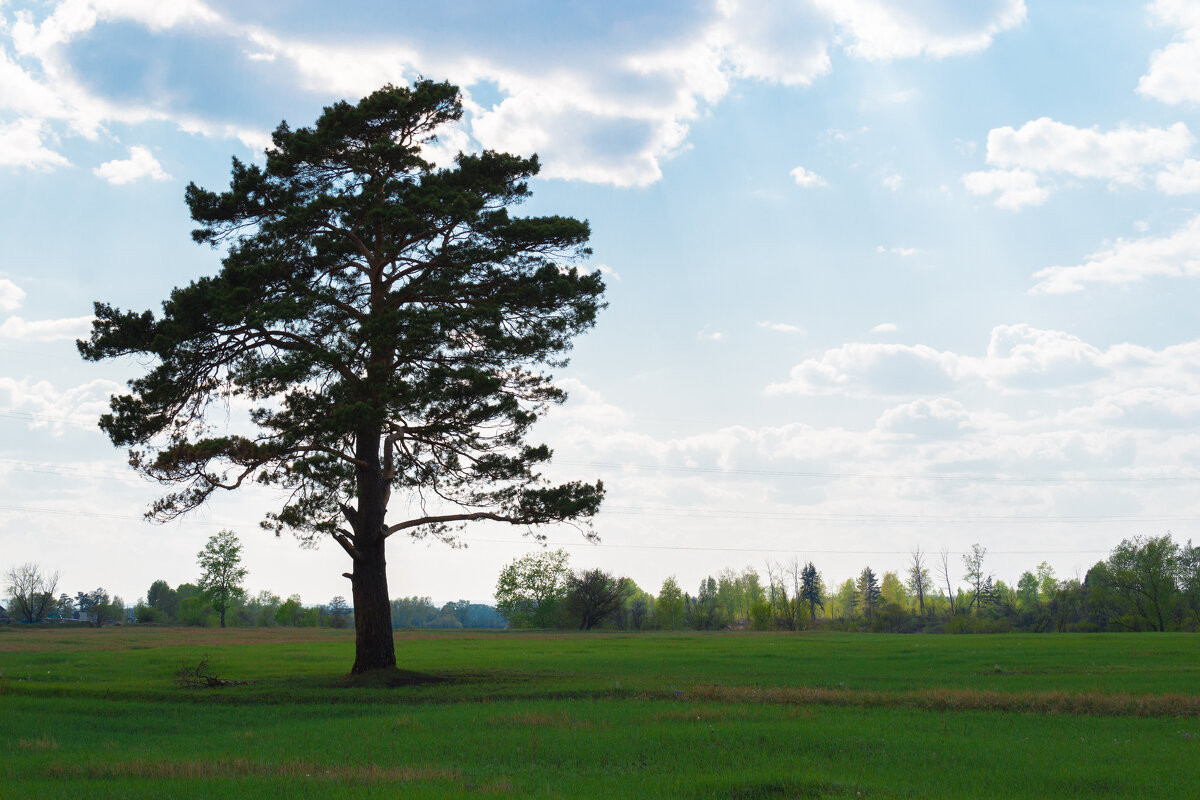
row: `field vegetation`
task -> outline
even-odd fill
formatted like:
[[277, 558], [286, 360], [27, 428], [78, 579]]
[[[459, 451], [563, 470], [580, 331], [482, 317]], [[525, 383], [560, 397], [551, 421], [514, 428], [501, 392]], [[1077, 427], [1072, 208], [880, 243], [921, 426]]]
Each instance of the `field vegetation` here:
[[[389, 682], [344, 676], [353, 632], [321, 628], [219, 629], [174, 628], [32, 629], [0, 630], [0, 796], [14, 798], [203, 796], [376, 797], [403, 792], [406, 797], [1194, 797], [1200, 769], [1200, 640], [1185, 634], [915, 636], [812, 633], [620, 633], [408, 632], [396, 636], [404, 671]], [[201, 662], [229, 685], [204, 689], [178, 679]]]

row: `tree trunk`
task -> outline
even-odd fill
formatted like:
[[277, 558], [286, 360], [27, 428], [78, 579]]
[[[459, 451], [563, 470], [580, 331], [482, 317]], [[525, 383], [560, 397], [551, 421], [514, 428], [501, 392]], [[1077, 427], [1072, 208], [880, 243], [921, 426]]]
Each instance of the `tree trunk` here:
[[220, 610], [220, 628], [224, 629], [226, 626], [226, 610], [224, 606]]
[[356, 632], [356, 655], [352, 675], [395, 668], [396, 664], [385, 556], [385, 522], [388, 490], [387, 480], [382, 473], [379, 457], [381, 438], [378, 428], [366, 427], [357, 435], [356, 456], [367, 465], [358, 470], [358, 513], [352, 521], [356, 554], [351, 578]]
[[355, 561], [352, 581], [355, 624], [356, 628], [356, 656], [352, 674], [359, 674], [374, 670], [394, 668], [396, 664], [383, 538], [379, 537], [375, 545], [361, 551], [362, 556]]

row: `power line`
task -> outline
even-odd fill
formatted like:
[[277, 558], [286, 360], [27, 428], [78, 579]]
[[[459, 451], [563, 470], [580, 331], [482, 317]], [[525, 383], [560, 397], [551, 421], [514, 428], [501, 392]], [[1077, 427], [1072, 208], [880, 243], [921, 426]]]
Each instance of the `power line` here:
[[1200, 476], [1113, 477], [1104, 478], [1031, 476], [1027, 477], [971, 476], [936, 474], [929, 475], [877, 473], [767, 470], [633, 464], [623, 464], [612, 462], [559, 460], [556, 464], [614, 469], [629, 469], [651, 471], [742, 475], [766, 477], [782, 477], [844, 479], [911, 480], [974, 483], [1012, 483], [1016, 484], [1037, 483], [1148, 483], [1171, 482], [1200, 482]]
[[10, 410], [0, 410], [0, 416], [31, 420], [43, 420], [74, 425], [87, 428], [96, 428], [97, 418], [90, 417], [86, 418], [69, 417]]
[[[545, 545], [557, 547], [576, 547], [639, 550], [728, 552], [758, 553], [765, 552], [794, 554], [851, 555], [909, 555], [912, 551], [853, 550], [777, 547], [713, 547], [670, 545], [647, 545], [574, 542], [556, 542], [546, 541]], [[1082, 549], [1076, 550], [989, 550], [987, 555], [1059, 555], [1109, 553], [1109, 550]], [[522, 544], [526, 541], [495, 539], [465, 538], [461, 540], [468, 543]], [[953, 555], [963, 555], [968, 551], [946, 551]]]
[[1126, 522], [1164, 522], [1191, 521], [1197, 519], [1197, 515], [950, 515], [850, 513], [816, 512], [750, 511], [731, 509], [695, 509], [659, 507], [606, 506], [604, 510], [617, 514], [635, 516], [674, 516], [721, 519], [822, 521], [820, 522], [879, 522], [900, 523], [963, 524], [980, 522], [995, 523], [1019, 522], [1088, 523], [1115, 521]]
[[0, 465], [7, 464], [21, 469], [21, 471], [45, 474], [74, 475], [82, 477], [100, 478], [125, 482], [129, 482], [132, 477], [133, 473], [129, 471], [118, 472], [114, 471], [89, 470], [67, 465], [62, 465], [44, 462], [30, 462], [13, 459], [0, 459]]

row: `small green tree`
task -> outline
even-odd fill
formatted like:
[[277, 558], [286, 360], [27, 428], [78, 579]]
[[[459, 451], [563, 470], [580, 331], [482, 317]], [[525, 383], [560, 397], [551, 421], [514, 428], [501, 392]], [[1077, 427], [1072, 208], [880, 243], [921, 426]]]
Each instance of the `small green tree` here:
[[1180, 565], [1179, 547], [1168, 534], [1158, 537], [1137, 536], [1123, 541], [1112, 551], [1108, 560], [1108, 570], [1112, 586], [1131, 608], [1125, 624], [1129, 628], [1162, 631], [1167, 629], [1167, 607], [1176, 592]]
[[202, 572], [199, 584], [209, 602], [219, 615], [221, 628], [226, 627], [226, 613], [236, 600], [244, 596], [245, 592], [242, 583], [248, 570], [241, 566], [241, 545], [236, 535], [230, 530], [222, 530], [210, 538], [205, 547], [197, 556]]
[[866, 567], [860, 574], [855, 587], [857, 592], [859, 607], [864, 615], [869, 620], [873, 619], [874, 613], [881, 603], [882, 595], [878, 579], [870, 567]]
[[685, 608], [684, 597], [675, 576], [670, 576], [662, 582], [659, 594], [655, 603], [655, 610], [657, 621], [660, 627], [667, 630], [675, 630], [683, 623]]
[[622, 604], [622, 584], [612, 574], [598, 568], [589, 570], [581, 570], [570, 575], [567, 580], [565, 601], [568, 612], [579, 621], [579, 630], [591, 630], [620, 609]]
[[1017, 585], [1016, 595], [1019, 606], [1022, 610], [1033, 611], [1037, 610], [1040, 601], [1039, 596], [1039, 584], [1036, 574], [1027, 570], [1020, 575]]
[[501, 570], [495, 593], [498, 611], [515, 627], [550, 627], [565, 595], [571, 573], [568, 564], [569, 557], [564, 549], [531, 553], [516, 559]]
[[170, 587], [165, 580], [157, 580], [152, 583], [147, 592], [146, 601], [147, 605], [163, 614], [166, 620], [173, 621], [177, 620], [179, 613], [180, 599], [178, 593]]
[[813, 563], [810, 561], [805, 564], [801, 572], [801, 582], [799, 596], [799, 600], [808, 606], [810, 621], [816, 621], [816, 609], [820, 608], [824, 612], [823, 591], [823, 582]]
[[985, 572], [983, 564], [987, 549], [977, 543], [972, 545], [971, 552], [963, 555], [963, 561], [966, 571], [963, 577], [968, 583], [970, 590], [970, 600], [968, 604], [968, 613], [973, 607], [978, 614], [981, 606], [981, 599], [986, 603], [985, 586], [990, 578]]

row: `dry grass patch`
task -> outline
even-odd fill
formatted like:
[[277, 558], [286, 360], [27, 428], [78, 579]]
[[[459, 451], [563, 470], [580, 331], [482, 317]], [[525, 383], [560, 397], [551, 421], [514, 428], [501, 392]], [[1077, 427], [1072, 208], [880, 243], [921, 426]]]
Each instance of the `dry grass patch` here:
[[142, 760], [102, 763], [52, 765], [47, 771], [48, 777], [82, 779], [132, 778], [139, 779], [206, 779], [258, 777], [293, 779], [310, 778], [369, 783], [398, 783], [460, 780], [461, 774], [456, 770], [430, 765], [386, 766], [375, 764], [333, 765], [300, 760], [275, 763], [258, 762], [237, 758], [228, 760], [152, 761]]
[[272, 628], [217, 628], [175, 627], [141, 628], [130, 626], [114, 626], [103, 628], [36, 628], [22, 629], [0, 639], [0, 653], [100, 650], [142, 650], [174, 647], [281, 644], [344, 640], [353, 643], [354, 629], [276, 627]]
[[51, 751], [59, 749], [59, 743], [52, 737], [48, 735], [43, 735], [35, 739], [19, 739], [18, 744], [19, 748], [32, 751]]
[[554, 728], [590, 727], [592, 721], [572, 718], [566, 710], [542, 712], [538, 711], [521, 712], [498, 717], [495, 723], [520, 727]]
[[1200, 717], [1200, 696], [1172, 694], [1158, 695], [1140, 695], [1125, 693], [1071, 693], [1059, 691], [1014, 693], [980, 690], [948, 689], [890, 692], [819, 688], [779, 688], [759, 689], [744, 687], [698, 686], [683, 695], [689, 701], [766, 703], [796, 705], [822, 705], [856, 707], [898, 707], [940, 711], [984, 711], [1049, 714], [1155, 717]]

